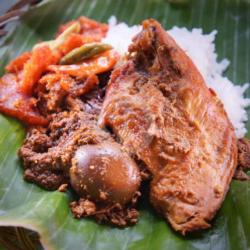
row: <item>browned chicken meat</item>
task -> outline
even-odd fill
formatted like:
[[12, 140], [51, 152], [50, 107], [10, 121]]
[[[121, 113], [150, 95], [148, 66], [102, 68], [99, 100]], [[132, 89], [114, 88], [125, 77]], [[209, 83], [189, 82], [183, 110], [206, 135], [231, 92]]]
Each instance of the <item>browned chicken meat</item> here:
[[150, 198], [153, 205], [157, 211], [167, 218], [175, 230], [179, 231], [183, 234], [190, 231], [208, 228], [211, 220], [221, 205], [227, 192], [237, 164], [237, 143], [234, 130], [220, 101], [213, 90], [207, 88], [202, 77], [190, 59], [184, 52], [165, 31], [157, 21], [151, 19], [143, 22], [143, 31], [135, 37], [129, 49], [129, 58], [124, 64], [113, 71], [106, 95], [99, 123], [103, 126], [110, 127], [130, 154], [135, 155], [145, 164], [152, 174], [151, 191]]

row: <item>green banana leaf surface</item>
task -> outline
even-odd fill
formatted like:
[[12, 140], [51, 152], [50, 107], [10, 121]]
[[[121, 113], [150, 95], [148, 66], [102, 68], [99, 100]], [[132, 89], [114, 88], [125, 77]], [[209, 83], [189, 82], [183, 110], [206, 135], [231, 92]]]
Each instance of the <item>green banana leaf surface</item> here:
[[[24, 181], [22, 167], [16, 153], [25, 136], [25, 129], [20, 123], [12, 119], [1, 115], [0, 120], [0, 226], [21, 226], [37, 231], [41, 237], [41, 243], [45, 249], [75, 249], [86, 249], [117, 250], [121, 249], [140, 250], [144, 249], [153, 250], [163, 249], [176, 250], [198, 249], [207, 250], [245, 250], [250, 249], [250, 182], [233, 181], [228, 194], [212, 225], [211, 229], [193, 234], [184, 237], [173, 231], [169, 225], [153, 211], [147, 199], [143, 200], [139, 206], [141, 216], [138, 225], [122, 229], [98, 224], [90, 219], [75, 220], [72, 216], [67, 203], [72, 199], [71, 193], [49, 192]], [[27, 11], [0, 45], [0, 73], [3, 74], [5, 65], [13, 58], [22, 52], [30, 49], [38, 41], [51, 39], [59, 24], [82, 15], [90, 17], [100, 21], [106, 21], [111, 15], [115, 15], [120, 21], [124, 21], [132, 25], [139, 23], [144, 19], [151, 17], [156, 18], [167, 29], [175, 25], [189, 28], [196, 27], [202, 27], [207, 34], [216, 28], [218, 31], [216, 47], [220, 59], [226, 57], [231, 61], [231, 65], [225, 74], [232, 80], [240, 84], [250, 81], [250, 0], [194, 0], [188, 1], [142, 0], [50, 0], [43, 2]], [[250, 136], [250, 123], [247, 122], [248, 134]], [[250, 89], [245, 94], [250, 98]]]

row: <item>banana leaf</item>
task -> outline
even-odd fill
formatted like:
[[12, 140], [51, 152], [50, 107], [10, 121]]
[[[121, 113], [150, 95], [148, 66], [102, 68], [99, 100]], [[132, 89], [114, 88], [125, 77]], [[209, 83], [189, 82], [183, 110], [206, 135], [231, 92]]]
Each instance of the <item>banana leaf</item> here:
[[[250, 249], [250, 182], [233, 181], [229, 192], [222, 206], [212, 224], [211, 229], [193, 234], [184, 237], [174, 232], [168, 224], [153, 211], [147, 199], [142, 200], [139, 209], [141, 214], [139, 224], [123, 229], [98, 224], [90, 219], [75, 220], [72, 216], [67, 203], [73, 198], [70, 193], [49, 192], [24, 181], [22, 176], [23, 172], [21, 164], [17, 156], [17, 151], [25, 137], [25, 129], [20, 123], [13, 119], [0, 115], [0, 226], [18, 226], [31, 229], [39, 233], [42, 245], [46, 249], [96, 249], [109, 250], [126, 249], [135, 250], [146, 249], [150, 250], [167, 249], [185, 250], [189, 249], [244, 250]], [[3, 74], [6, 63], [22, 52], [31, 49], [34, 44], [41, 40], [51, 39], [59, 24], [82, 15], [106, 22], [111, 15], [117, 16], [119, 20], [132, 24], [140, 23], [145, 18], [153, 17], [160, 21], [166, 29], [175, 25], [188, 27], [202, 27], [207, 34], [214, 29], [218, 30], [216, 46], [220, 59], [226, 57], [231, 61], [231, 65], [226, 74], [230, 79], [239, 84], [250, 81], [250, 0], [180, 0], [176, 1], [156, 0], [48, 0], [31, 9], [24, 14], [9, 35], [0, 44], [0, 73]], [[250, 136], [250, 122], [247, 122], [248, 134]], [[250, 98], [250, 90], [245, 94]]]

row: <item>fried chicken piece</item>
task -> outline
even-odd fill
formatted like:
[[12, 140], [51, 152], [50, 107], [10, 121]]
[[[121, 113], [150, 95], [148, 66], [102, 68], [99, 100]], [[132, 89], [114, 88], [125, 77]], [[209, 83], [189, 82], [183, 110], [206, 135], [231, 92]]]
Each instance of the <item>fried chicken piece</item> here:
[[185, 53], [165, 31], [157, 21], [151, 19], [143, 22], [143, 30], [133, 39], [133, 43], [129, 49], [130, 54], [128, 59], [124, 64], [113, 71], [108, 87], [100, 119], [100, 125], [110, 127], [120, 140], [123, 145], [130, 153], [135, 155], [144, 162], [152, 174], [151, 191], [150, 196], [151, 202], [157, 211], [167, 218], [175, 230], [179, 231], [183, 234], [199, 229], [204, 229], [210, 226], [209, 222], [220, 207], [228, 190], [237, 162], [237, 143], [235, 133], [221, 102], [213, 91], [207, 88], [202, 77], [193, 63]]

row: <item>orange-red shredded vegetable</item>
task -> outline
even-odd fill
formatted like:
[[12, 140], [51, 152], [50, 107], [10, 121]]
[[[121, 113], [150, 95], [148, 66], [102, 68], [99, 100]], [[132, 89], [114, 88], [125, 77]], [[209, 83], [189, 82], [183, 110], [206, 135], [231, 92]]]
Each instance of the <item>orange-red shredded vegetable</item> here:
[[111, 50], [103, 53], [96, 57], [88, 59], [83, 62], [77, 64], [69, 65], [52, 65], [48, 66], [48, 70], [51, 71], [58, 73], [68, 74], [75, 77], [80, 78], [85, 78], [91, 75], [96, 74], [102, 73], [111, 69], [112, 69], [118, 60], [119, 56], [118, 55], [115, 51]]
[[7, 68], [5, 68], [7, 72], [12, 73], [16, 73], [21, 70], [23, 69], [24, 65], [31, 57], [31, 52], [25, 52], [19, 56], [15, 59], [10, 62], [6, 67]]
[[93, 41], [97, 42], [101, 40], [106, 34], [108, 30], [108, 25], [103, 23], [100, 23], [98, 22], [85, 17], [80, 17], [76, 20], [70, 21], [69, 22], [65, 24], [60, 26], [58, 32], [57, 31], [57, 36], [60, 34], [67, 28], [71, 25], [76, 22], [79, 22], [81, 26], [80, 34], [84, 36], [82, 37], [88, 38], [88, 37], [92, 39]]
[[24, 64], [23, 76], [22, 80], [20, 84], [20, 90], [24, 93], [30, 95], [32, 94], [32, 91], [35, 83], [39, 80], [41, 76], [46, 70], [46, 69], [49, 65], [57, 63], [58, 59], [48, 46], [41, 46], [43, 47], [38, 47], [33, 50], [32, 53], [30, 60], [29, 59], [25, 65]]
[[18, 77], [14, 74], [9, 73], [4, 75], [0, 80], [1, 91], [0, 92], [0, 111], [5, 114], [12, 116], [29, 125], [46, 125], [48, 122], [48, 120], [41, 116], [35, 108], [35, 102], [34, 98], [30, 98], [30, 97], [25, 95], [19, 91], [19, 86]]
[[[116, 63], [118, 59], [118, 54], [113, 51], [108, 51], [101, 54], [97, 57], [91, 58], [80, 63], [72, 65], [57, 65], [61, 58], [72, 50], [87, 43], [98, 42], [104, 37], [108, 30], [108, 25], [94, 21], [85, 17], [81, 17], [76, 20], [67, 23], [59, 28], [57, 35], [61, 34], [65, 29], [75, 22], [80, 23], [81, 28], [79, 33], [73, 33], [58, 47], [52, 51], [48, 45], [38, 46], [34, 48], [31, 52], [25, 52], [9, 63], [6, 67], [6, 74], [0, 80], [0, 112], [12, 116], [29, 125], [46, 125], [48, 120], [41, 116], [36, 108], [36, 99], [33, 97], [35, 89], [39, 90], [39, 84], [43, 84], [43, 78], [50, 77], [51, 84], [59, 79], [65, 78], [65, 81], [61, 81], [61, 87], [65, 89], [70, 89], [70, 93], [78, 95], [86, 92], [99, 82], [97, 74], [110, 70]], [[84, 80], [84, 86], [79, 87], [79, 89], [74, 86], [75, 81], [74, 77]], [[49, 71], [56, 72], [50, 75]]]

